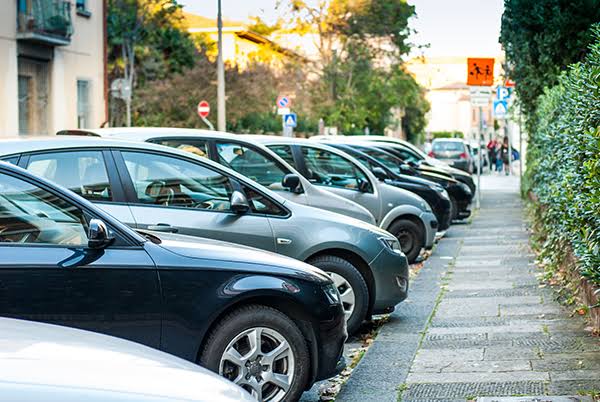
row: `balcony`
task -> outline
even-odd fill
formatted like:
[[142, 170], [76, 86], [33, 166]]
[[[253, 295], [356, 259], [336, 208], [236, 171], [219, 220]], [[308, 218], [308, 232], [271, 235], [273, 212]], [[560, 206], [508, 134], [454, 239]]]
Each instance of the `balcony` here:
[[71, 16], [71, 2], [68, 0], [18, 0], [17, 15], [18, 26], [17, 38], [18, 40], [38, 43], [55, 46], [61, 46], [68, 45], [73, 31]]

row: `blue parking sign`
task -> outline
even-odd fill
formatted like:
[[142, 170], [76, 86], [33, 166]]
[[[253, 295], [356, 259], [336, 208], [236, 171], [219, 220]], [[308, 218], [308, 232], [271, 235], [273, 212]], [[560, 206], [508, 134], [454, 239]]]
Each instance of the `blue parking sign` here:
[[294, 113], [290, 113], [283, 116], [284, 127], [290, 127], [295, 128], [297, 125], [297, 115]]

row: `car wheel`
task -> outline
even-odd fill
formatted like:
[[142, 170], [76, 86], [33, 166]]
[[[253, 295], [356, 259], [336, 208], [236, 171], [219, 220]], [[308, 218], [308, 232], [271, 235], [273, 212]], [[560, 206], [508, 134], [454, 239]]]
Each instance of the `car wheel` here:
[[412, 221], [407, 219], [400, 219], [394, 222], [393, 222], [387, 230], [396, 237], [399, 241], [403, 252], [406, 256], [409, 263], [414, 263], [419, 255], [424, 245], [424, 235], [419, 225]]
[[240, 308], [229, 314], [220, 321], [209, 336], [200, 358], [200, 364], [228, 379], [248, 391], [259, 401], [273, 402], [298, 400], [306, 387], [309, 376], [310, 360], [309, 350], [304, 336], [295, 323], [283, 313], [275, 309], [259, 305], [251, 305]]
[[347, 330], [349, 334], [355, 333], [367, 316], [369, 304], [369, 293], [367, 285], [363, 277], [356, 267], [346, 260], [342, 258], [335, 256], [326, 255], [317, 257], [306, 262], [327, 272], [331, 277], [340, 294], [346, 316]]
[[451, 220], [453, 221], [457, 219], [458, 215], [458, 204], [456, 200], [453, 196], [450, 196], [451, 206]]

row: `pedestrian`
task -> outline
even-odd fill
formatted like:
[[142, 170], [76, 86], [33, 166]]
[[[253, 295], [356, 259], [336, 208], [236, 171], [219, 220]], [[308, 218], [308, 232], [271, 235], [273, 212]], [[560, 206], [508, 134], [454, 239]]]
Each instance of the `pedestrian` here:
[[496, 163], [495, 164], [495, 170], [499, 175], [502, 171], [502, 160], [501, 155], [502, 145], [500, 141], [496, 141], [495, 151], [494, 149]]
[[504, 138], [501, 149], [501, 160], [504, 167], [505, 175], [508, 175], [510, 171], [510, 165], [511, 157], [509, 147], [509, 142], [508, 137], [504, 137]]
[[491, 173], [493, 166], [496, 170], [496, 148], [497, 142], [495, 138], [491, 138], [486, 147], [488, 151], [489, 165], [489, 169]]

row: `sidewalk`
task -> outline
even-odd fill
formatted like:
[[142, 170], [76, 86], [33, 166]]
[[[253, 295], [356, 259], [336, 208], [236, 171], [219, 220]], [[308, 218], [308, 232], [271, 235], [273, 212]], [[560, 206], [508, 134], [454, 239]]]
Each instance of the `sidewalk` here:
[[482, 178], [483, 197], [482, 208], [470, 225], [455, 225], [449, 231], [412, 285], [410, 299], [400, 305], [365, 356], [336, 400], [341, 401], [440, 401], [460, 401], [480, 396], [575, 395], [584, 391], [600, 392], [600, 341], [583, 331], [584, 324], [581, 319], [570, 317], [570, 313], [556, 302], [552, 290], [539, 286], [532, 255], [528, 252], [528, 235], [523, 219], [522, 205], [518, 193], [518, 177], [486, 176]]

